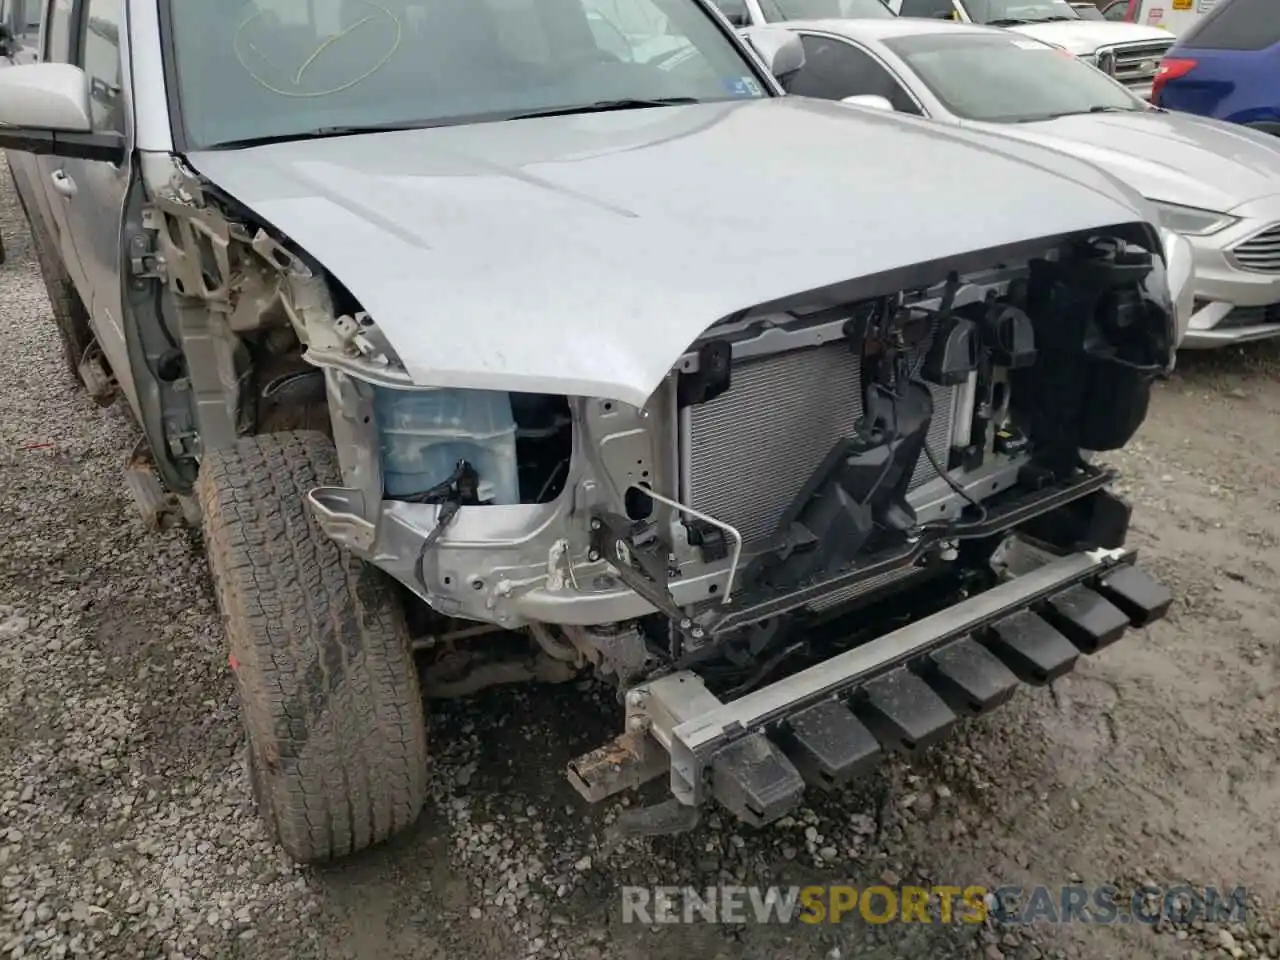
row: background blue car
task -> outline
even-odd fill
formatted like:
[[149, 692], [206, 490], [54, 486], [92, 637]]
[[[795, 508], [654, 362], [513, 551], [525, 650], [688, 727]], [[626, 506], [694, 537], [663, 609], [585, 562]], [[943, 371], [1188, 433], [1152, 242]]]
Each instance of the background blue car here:
[[1280, 136], [1280, 5], [1274, 0], [1222, 0], [1182, 36], [1163, 58], [1153, 85], [1152, 102], [1158, 106], [1248, 125]]

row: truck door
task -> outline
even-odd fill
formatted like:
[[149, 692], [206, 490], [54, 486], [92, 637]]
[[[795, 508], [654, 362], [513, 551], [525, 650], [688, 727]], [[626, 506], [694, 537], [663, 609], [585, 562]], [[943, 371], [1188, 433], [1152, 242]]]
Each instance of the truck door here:
[[[55, 247], [59, 250], [69, 275], [85, 303], [89, 304], [88, 285], [68, 222], [69, 206], [75, 186], [67, 180], [66, 168], [71, 162], [52, 156], [32, 157], [36, 181], [41, 193], [43, 218]], [[77, 25], [76, 18], [78, 4], [73, 0], [49, 0], [46, 26], [42, 34], [44, 46], [43, 59], [48, 62], [75, 63]]]
[[[73, 61], [87, 72], [90, 90], [90, 112], [94, 132], [119, 132], [125, 139], [127, 158], [118, 165], [106, 161], [65, 159], [61, 163], [61, 174], [68, 187], [65, 206], [69, 234], [73, 236], [85, 285], [80, 289], [101, 347], [115, 372], [130, 369], [122, 321], [122, 264], [121, 233], [124, 202], [131, 180], [132, 121], [126, 74], [127, 40], [124, 0], [80, 0], [76, 5], [77, 22]], [[130, 392], [133, 386], [129, 377], [119, 376], [120, 386]]]

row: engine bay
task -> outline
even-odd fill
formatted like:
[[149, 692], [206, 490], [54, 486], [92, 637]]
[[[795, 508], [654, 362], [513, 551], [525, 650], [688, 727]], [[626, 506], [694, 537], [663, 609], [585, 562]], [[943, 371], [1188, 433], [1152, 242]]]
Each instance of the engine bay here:
[[[1118, 449], [1132, 437], [1145, 415], [1152, 381], [1167, 370], [1171, 334], [1167, 305], [1149, 282], [1153, 257], [1118, 240], [1090, 238], [1013, 271], [1002, 268], [963, 279], [953, 272], [934, 288], [876, 297], [834, 311], [816, 312], [783, 331], [744, 320], [710, 331], [678, 369], [676, 392], [685, 447], [677, 501], [645, 497], [646, 482], [633, 487], [643, 501], [636, 512], [598, 516], [593, 544], [628, 584], [662, 611], [639, 628], [655, 669], [720, 670], [741, 685], [747, 675], [763, 681], [776, 657], [812, 652], [820, 634], [814, 628], [856, 611], [862, 628], [904, 615], [991, 586], [990, 556], [1011, 531], [1025, 533], [1062, 550], [1121, 546], [1128, 527], [1128, 506], [1105, 489], [1115, 475], [1090, 463], [1088, 453]], [[712, 596], [694, 607], [677, 605], [670, 592], [681, 548], [663, 524], [676, 514], [686, 542], [708, 564], [733, 558], [732, 602]], [[716, 466], [695, 431], [701, 416], [721, 428], [713, 452], [730, 456], [729, 417], [704, 413], [731, 403], [736, 391], [756, 391], [733, 413], [741, 421], [751, 409], [780, 442], [774, 452], [749, 420], [732, 439], [733, 448], [752, 451], [722, 478], [706, 475]], [[759, 390], [760, 372], [768, 356], [798, 363], [826, 352], [804, 370], [820, 379], [807, 402]], [[857, 406], [850, 430], [830, 417], [821, 451], [804, 426], [830, 413], [811, 398], [820, 396]], [[759, 530], [760, 501], [769, 495], [779, 502], [769, 530]], [[754, 347], [789, 338], [804, 345], [765, 354]], [[857, 638], [844, 621], [826, 640], [847, 645]], [[930, 581], [929, 590], [907, 589], [909, 580]], [[857, 379], [847, 394], [837, 382], [846, 375]]]

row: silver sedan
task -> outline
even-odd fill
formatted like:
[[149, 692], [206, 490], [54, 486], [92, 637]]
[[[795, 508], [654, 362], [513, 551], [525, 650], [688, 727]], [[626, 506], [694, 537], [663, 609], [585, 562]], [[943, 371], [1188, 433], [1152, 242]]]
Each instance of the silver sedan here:
[[1165, 226], [1188, 237], [1195, 249], [1195, 303], [1183, 347], [1204, 348], [1280, 336], [1280, 138], [1200, 117], [1160, 110], [1135, 97], [1110, 77], [1055, 46], [993, 27], [905, 19], [793, 21], [784, 25], [800, 34], [806, 50], [806, 66], [788, 83], [789, 92], [913, 114], [956, 125], [994, 130], [1091, 161], [1139, 191], [1155, 205]]

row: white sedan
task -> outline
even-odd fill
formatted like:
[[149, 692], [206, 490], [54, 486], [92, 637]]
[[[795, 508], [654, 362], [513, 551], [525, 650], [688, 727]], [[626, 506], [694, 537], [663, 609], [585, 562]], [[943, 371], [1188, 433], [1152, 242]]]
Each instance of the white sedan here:
[[902, 18], [869, 20], [792, 21], [784, 25], [800, 34], [806, 53], [805, 66], [787, 84], [793, 94], [845, 101], [927, 117], [941, 122], [990, 130], [1037, 143], [1091, 161], [1132, 186], [1156, 205], [1166, 226], [1188, 237], [1195, 249], [1195, 303], [1183, 347], [1203, 348], [1280, 336], [1280, 138], [1196, 116], [1159, 110], [1139, 99], [1110, 77], [1053, 45], [992, 27]]

